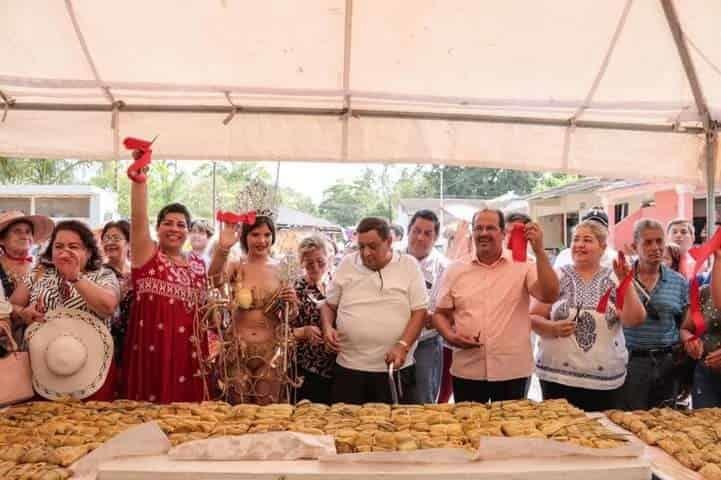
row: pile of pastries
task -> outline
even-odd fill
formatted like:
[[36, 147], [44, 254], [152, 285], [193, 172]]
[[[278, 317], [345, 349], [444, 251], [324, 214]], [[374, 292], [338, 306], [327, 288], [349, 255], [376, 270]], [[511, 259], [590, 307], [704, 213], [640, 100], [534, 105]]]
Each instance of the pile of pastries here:
[[715, 408], [681, 411], [664, 408], [645, 411], [624, 412], [615, 410], [607, 412], [607, 416], [614, 422], [632, 432], [649, 445], [658, 446], [688, 468], [699, 472], [704, 478], [712, 480], [721, 480], [721, 408]]
[[501, 436], [547, 438], [595, 448], [611, 448], [623, 445], [626, 438], [607, 431], [603, 426], [563, 400], [553, 400], [540, 403], [525, 401], [496, 402], [488, 405], [473, 403], [426, 405], [405, 405], [369, 404], [361, 405], [335, 404], [330, 406], [303, 401], [294, 406], [285, 404], [232, 406], [224, 402], [178, 403], [163, 405], [130, 401], [70, 403], [56, 402], [36, 402], [11, 407], [0, 413], [0, 479], [20, 479], [63, 480], [71, 475], [67, 467], [115, 435], [135, 425], [155, 420], [174, 445], [196, 440], [222, 436], [277, 431], [287, 431], [334, 435], [338, 453], [392, 451], [405, 451], [430, 448], [449, 447], [476, 449], [481, 436]]

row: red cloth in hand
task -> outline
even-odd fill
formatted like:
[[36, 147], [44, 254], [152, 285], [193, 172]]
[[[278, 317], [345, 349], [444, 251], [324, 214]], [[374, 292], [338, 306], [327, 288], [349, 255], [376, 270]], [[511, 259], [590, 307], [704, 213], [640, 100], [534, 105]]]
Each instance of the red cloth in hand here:
[[216, 215], [216, 219], [221, 222], [231, 224], [246, 224], [251, 225], [255, 224], [256, 220], [256, 211], [251, 211], [244, 214], [236, 214], [232, 212], [219, 210]]
[[[621, 279], [616, 291], [616, 306], [618, 310], [622, 310], [625, 302], [625, 297], [633, 279], [633, 272], [630, 272], [625, 278]], [[596, 311], [600, 313], [605, 314], [607, 310], [611, 294], [614, 287], [610, 287], [599, 300]], [[624, 253], [619, 250], [617, 261], [622, 264], [626, 262]]]
[[706, 331], [706, 325], [701, 312], [699, 286], [697, 279], [698, 272], [709, 257], [717, 250], [721, 247], [721, 229], [718, 229], [710, 240], [699, 246], [691, 248], [689, 252], [696, 262], [693, 272], [692, 280], [690, 288], [690, 299], [689, 297], [691, 315], [694, 325], [694, 333], [696, 338], [700, 338]]
[[509, 246], [512, 252], [512, 257], [515, 262], [525, 262], [527, 259], [527, 242], [525, 234], [525, 225], [516, 223], [513, 226], [510, 233]]
[[150, 147], [152, 142], [132, 137], [128, 137], [124, 139], [123, 143], [126, 149], [133, 150], [133, 154], [134, 162], [128, 167], [127, 174], [131, 181], [138, 183], [143, 183], [147, 180], [147, 176], [143, 170], [146, 167], [151, 163], [152, 151]]

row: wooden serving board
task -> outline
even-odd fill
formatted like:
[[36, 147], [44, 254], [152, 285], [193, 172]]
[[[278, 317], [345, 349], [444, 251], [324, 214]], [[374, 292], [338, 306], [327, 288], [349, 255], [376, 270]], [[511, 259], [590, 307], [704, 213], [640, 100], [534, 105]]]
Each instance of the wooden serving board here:
[[532, 478], [536, 480], [609, 480], [650, 480], [651, 471], [647, 458], [598, 458], [572, 457], [537, 459], [520, 459], [449, 464], [414, 465], [402, 464], [348, 464], [322, 463], [315, 460], [297, 461], [238, 461], [224, 462], [174, 461], [165, 456], [155, 456], [111, 461], [101, 465], [98, 480], [105, 480], [188, 480], [192, 479], [215, 480], [243, 479], [304, 480], [336, 479], [341, 480], [362, 480], [371, 478], [454, 480], [504, 480]]
[[[650, 463], [653, 474], [661, 480], [703, 480], [703, 477], [698, 473], [684, 466], [670, 455], [660, 448], [644, 444], [645, 448], [643, 457]], [[600, 419], [609, 429], [634, 435], [621, 427], [604, 416]]]

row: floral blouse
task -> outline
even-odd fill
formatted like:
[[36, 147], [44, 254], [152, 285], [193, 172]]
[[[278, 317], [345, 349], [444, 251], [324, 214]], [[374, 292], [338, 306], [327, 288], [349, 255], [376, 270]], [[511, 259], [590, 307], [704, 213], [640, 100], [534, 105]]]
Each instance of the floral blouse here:
[[120, 290], [120, 301], [110, 321], [110, 328], [114, 343], [115, 360], [119, 365], [122, 359], [122, 352], [128, 323], [130, 316], [130, 311], [133, 300], [133, 295], [131, 278], [130, 274], [124, 275], [110, 266], [106, 265], [115, 275], [118, 281]]
[[[300, 308], [299, 315], [291, 321], [293, 328], [314, 325], [321, 329], [320, 310], [316, 302], [326, 298], [317, 286], [309, 283], [304, 277], [295, 282], [295, 289], [300, 302]], [[305, 341], [299, 343], [297, 349], [297, 363], [300, 368], [327, 378], [331, 378], [336, 356], [335, 352], [328, 351], [324, 344], [315, 345]]]

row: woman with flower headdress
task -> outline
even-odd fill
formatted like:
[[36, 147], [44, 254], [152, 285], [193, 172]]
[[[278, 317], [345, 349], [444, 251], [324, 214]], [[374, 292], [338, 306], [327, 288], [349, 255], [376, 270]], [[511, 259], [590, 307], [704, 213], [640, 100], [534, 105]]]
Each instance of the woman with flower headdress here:
[[[288, 344], [291, 339], [284, 330], [286, 317], [295, 318], [298, 310], [298, 300], [290, 279], [284, 278], [283, 265], [271, 257], [271, 249], [276, 239], [276, 230], [269, 202], [265, 205], [251, 205], [256, 208], [240, 222], [229, 220], [222, 223], [219, 239], [209, 270], [209, 278], [214, 285], [232, 293], [230, 297], [231, 323], [222, 332], [216, 372], [223, 397], [231, 403], [245, 403], [268, 404], [287, 400], [288, 372]], [[271, 197], [262, 193], [267, 188], [259, 183], [252, 183], [244, 193], [260, 202]], [[246, 256], [235, 263], [226, 261], [230, 250], [238, 241]]]

